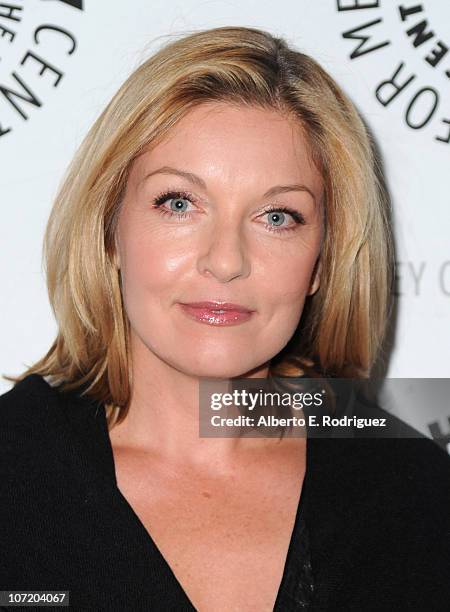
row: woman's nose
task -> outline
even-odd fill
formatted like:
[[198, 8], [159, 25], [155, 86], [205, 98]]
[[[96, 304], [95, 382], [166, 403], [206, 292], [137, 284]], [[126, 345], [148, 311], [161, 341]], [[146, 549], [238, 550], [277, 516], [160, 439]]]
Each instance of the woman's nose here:
[[209, 274], [213, 276], [221, 282], [228, 282], [239, 277], [247, 277], [250, 272], [250, 263], [244, 238], [243, 239], [241, 228], [235, 223], [217, 223], [213, 229], [205, 232], [201, 242], [200, 253], [198, 260], [198, 269], [201, 274]]

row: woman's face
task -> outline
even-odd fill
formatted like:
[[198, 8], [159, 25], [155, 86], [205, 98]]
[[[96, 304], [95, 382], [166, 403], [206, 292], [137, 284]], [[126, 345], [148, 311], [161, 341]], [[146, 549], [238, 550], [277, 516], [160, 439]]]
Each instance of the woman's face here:
[[[132, 362], [148, 372], [157, 361], [192, 376], [228, 378], [245, 375], [257, 376], [291, 338], [300, 320], [306, 296], [316, 291], [320, 283], [319, 271], [313, 277], [313, 270], [321, 248], [323, 180], [308, 158], [305, 138], [297, 124], [274, 111], [219, 103], [207, 103], [196, 107], [180, 121], [165, 140], [135, 160], [131, 168], [117, 228], [117, 261], [121, 271], [124, 303], [131, 327]], [[213, 312], [210, 308], [182, 306], [206, 301], [238, 304], [248, 312]]]

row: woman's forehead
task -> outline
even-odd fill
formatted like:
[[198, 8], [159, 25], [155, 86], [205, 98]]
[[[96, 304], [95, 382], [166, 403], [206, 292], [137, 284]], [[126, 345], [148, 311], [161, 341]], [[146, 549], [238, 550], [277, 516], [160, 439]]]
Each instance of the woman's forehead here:
[[181, 168], [201, 175], [204, 179], [218, 177], [224, 180], [235, 180], [248, 181], [253, 176], [258, 182], [308, 180], [312, 189], [321, 191], [322, 178], [312, 162], [309, 152], [309, 142], [304, 130], [298, 121], [273, 109], [215, 102], [199, 105], [186, 114], [155, 147], [151, 148], [136, 160], [134, 170], [139, 174], [146, 173], [160, 166], [167, 166]]

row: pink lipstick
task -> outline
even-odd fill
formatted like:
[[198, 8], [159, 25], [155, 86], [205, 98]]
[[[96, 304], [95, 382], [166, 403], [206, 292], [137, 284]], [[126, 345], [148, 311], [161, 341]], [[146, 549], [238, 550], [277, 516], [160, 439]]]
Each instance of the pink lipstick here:
[[203, 301], [202, 302], [180, 303], [181, 308], [184, 313], [192, 319], [211, 325], [225, 326], [232, 325], [237, 325], [249, 320], [255, 311], [241, 305], [227, 302]]

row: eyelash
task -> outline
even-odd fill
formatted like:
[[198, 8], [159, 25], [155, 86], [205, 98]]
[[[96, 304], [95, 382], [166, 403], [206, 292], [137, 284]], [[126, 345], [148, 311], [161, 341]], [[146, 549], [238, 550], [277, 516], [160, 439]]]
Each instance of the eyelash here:
[[[167, 200], [174, 199], [186, 199], [193, 203], [196, 201], [193, 195], [184, 191], [167, 191], [160, 194], [154, 198], [152, 206], [157, 209], [160, 214], [167, 215], [174, 217], [181, 221], [190, 217], [189, 213], [179, 213], [163, 209], [162, 206]], [[295, 225], [278, 229], [273, 226], [268, 226], [268, 231], [271, 231], [275, 233], [283, 233], [281, 232], [296, 230], [298, 225], [303, 225], [306, 223], [303, 215], [296, 210], [283, 206], [273, 206], [273, 205], [264, 211], [264, 214], [268, 214], [274, 212], [280, 212], [289, 214], [295, 220]]]

